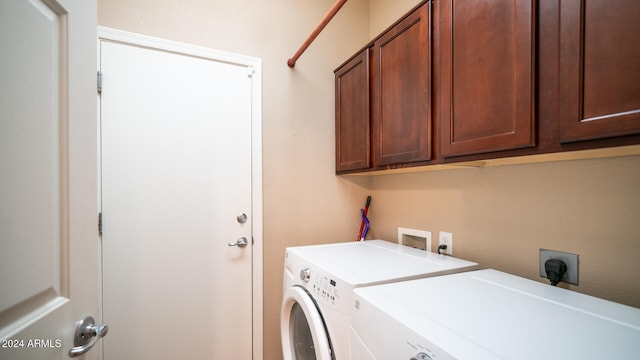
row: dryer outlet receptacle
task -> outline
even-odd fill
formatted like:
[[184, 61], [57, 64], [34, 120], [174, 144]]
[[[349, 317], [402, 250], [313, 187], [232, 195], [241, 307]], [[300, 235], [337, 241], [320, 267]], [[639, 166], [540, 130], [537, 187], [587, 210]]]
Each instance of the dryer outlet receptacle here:
[[564, 262], [567, 266], [567, 270], [560, 281], [575, 285], [578, 285], [579, 281], [578, 271], [579, 265], [579, 255], [575, 254], [557, 251], [553, 250], [541, 249], [539, 251], [539, 275], [545, 278], [547, 277], [544, 264], [547, 260], [554, 259], [558, 259]]

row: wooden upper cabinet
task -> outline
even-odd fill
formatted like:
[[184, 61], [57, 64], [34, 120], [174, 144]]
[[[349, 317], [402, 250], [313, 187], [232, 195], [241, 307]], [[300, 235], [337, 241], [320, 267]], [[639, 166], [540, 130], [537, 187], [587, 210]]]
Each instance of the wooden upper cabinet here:
[[372, 58], [373, 130], [374, 166], [378, 167], [387, 165], [430, 160], [432, 156], [431, 82], [430, 10], [431, 2], [422, 5], [374, 41], [372, 51]]
[[640, 133], [640, 0], [562, 0], [560, 7], [560, 85], [559, 138], [564, 142], [593, 139]]
[[336, 102], [335, 106], [336, 146], [336, 172], [367, 169], [371, 166], [370, 155], [370, 98], [369, 91], [370, 87], [369, 78], [370, 74], [369, 63], [369, 48], [361, 53], [335, 71]]
[[441, 154], [447, 157], [535, 146], [535, 68], [536, 0], [497, 0], [489, 1], [467, 0], [441, 0], [436, 2], [436, 78], [434, 89], [438, 105], [437, 121], [440, 125]]

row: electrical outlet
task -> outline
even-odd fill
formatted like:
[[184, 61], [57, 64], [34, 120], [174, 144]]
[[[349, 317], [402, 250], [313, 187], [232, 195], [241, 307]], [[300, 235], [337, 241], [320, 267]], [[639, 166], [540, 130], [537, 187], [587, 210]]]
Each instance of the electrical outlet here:
[[539, 256], [539, 275], [542, 277], [547, 278], [545, 267], [545, 262], [550, 259], [557, 259], [561, 260], [565, 263], [567, 267], [567, 271], [560, 281], [575, 285], [578, 285], [578, 273], [579, 255], [557, 251], [544, 249], [540, 249]]
[[441, 253], [451, 255], [453, 255], [453, 234], [449, 232], [440, 231], [439, 234], [439, 241], [438, 245], [446, 245], [447, 249], [443, 251], [441, 251]]

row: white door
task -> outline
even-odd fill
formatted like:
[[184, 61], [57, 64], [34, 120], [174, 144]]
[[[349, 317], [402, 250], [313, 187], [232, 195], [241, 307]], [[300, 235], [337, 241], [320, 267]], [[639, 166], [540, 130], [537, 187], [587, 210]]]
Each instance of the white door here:
[[[0, 359], [66, 359], [74, 344], [73, 337], [77, 320], [89, 314], [99, 321], [99, 238], [97, 230], [98, 197], [97, 192], [97, 131], [95, 122], [96, 104], [95, 40], [97, 6], [95, 1], [73, 0], [46, 1], [2, 0], [0, 4], [0, 148]], [[97, 347], [87, 353], [84, 359], [97, 359], [100, 353], [99, 341]]]
[[252, 359], [252, 294], [252, 242], [254, 214], [252, 207], [252, 93], [253, 70], [247, 66], [192, 53], [187, 48], [159, 48], [160, 44], [141, 43], [116, 41], [102, 38], [100, 42], [100, 67], [103, 75], [101, 98], [103, 251], [103, 315], [113, 332], [104, 344], [105, 359]]

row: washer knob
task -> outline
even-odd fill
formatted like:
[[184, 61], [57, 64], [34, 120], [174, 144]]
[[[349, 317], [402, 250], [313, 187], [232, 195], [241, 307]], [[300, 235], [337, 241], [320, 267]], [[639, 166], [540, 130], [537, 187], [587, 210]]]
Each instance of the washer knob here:
[[305, 282], [309, 282], [311, 275], [311, 271], [309, 268], [305, 268], [300, 271], [300, 278]]
[[426, 353], [420, 352], [410, 359], [411, 360], [432, 360], [432, 358], [428, 355]]

